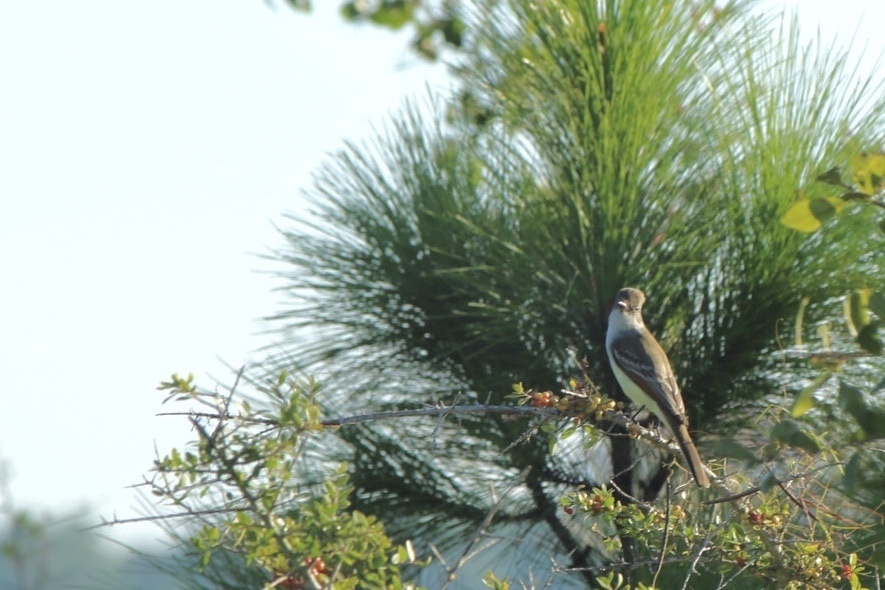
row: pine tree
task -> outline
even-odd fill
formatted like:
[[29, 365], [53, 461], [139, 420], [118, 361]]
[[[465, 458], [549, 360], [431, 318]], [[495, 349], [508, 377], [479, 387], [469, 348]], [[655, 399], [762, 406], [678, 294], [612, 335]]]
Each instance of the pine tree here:
[[[381, 138], [347, 146], [319, 171], [312, 191], [313, 216], [292, 218], [277, 258], [285, 263], [287, 308], [274, 318], [284, 335], [274, 367], [314, 374], [326, 387], [317, 401], [331, 417], [444, 403], [502, 403], [516, 382], [529, 388], [557, 390], [586, 375], [605, 395], [619, 395], [604, 352], [605, 323], [614, 295], [623, 286], [640, 286], [649, 296], [646, 319], [674, 361], [702, 454], [710, 461], [719, 458], [712, 440], [741, 435], [751, 415], [814, 373], [806, 365], [784, 363], [780, 354], [781, 321], [795, 317], [803, 296], [813, 302], [805, 319], [825, 317], [848, 286], [872, 283], [885, 272], [885, 261], [857, 236], [875, 232], [871, 208], [853, 210], [812, 238], [791, 230], [779, 221], [818, 173], [885, 139], [883, 92], [851, 77], [842, 52], [800, 43], [796, 22], [757, 13], [749, 2], [669, 2], [661, 0], [555, 1], [509, 0], [473, 8], [464, 18], [470, 38], [454, 65], [459, 85], [452, 97], [406, 108]], [[320, 481], [329, 463], [348, 461], [355, 509], [378, 516], [394, 539], [412, 539], [424, 553], [431, 543], [451, 563], [494, 507], [495, 519], [485, 530], [504, 540], [482, 562], [482, 568], [523, 579], [558, 566], [586, 568], [621, 559], [640, 561], [654, 556], [633, 545], [622, 523], [618, 557], [603, 538], [570, 517], [559, 504], [563, 495], [581, 485], [589, 489], [615, 481], [613, 501], [652, 500], [667, 492], [667, 459], [636, 444], [619, 429], [563, 440], [551, 455], [555, 434], [521, 420], [467, 414], [456, 418], [371, 422], [340, 429], [336, 442], [308, 452], [306, 476]], [[580, 586], [599, 577], [600, 569], [557, 578], [557, 587]], [[445, 575], [436, 564], [420, 579], [435, 587]], [[682, 580], [685, 564], [669, 576]]]

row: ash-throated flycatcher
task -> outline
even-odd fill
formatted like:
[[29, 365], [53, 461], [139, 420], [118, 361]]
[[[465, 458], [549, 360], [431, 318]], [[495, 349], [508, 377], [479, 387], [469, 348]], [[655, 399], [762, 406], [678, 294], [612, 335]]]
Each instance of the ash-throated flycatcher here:
[[677, 381], [665, 352], [644, 324], [641, 311], [646, 298], [642, 291], [634, 288], [624, 288], [619, 291], [609, 317], [606, 339], [606, 348], [609, 360], [617, 380], [626, 395], [639, 407], [644, 407], [653, 412], [673, 433], [697, 484], [702, 487], [708, 487], [710, 482], [696, 448], [688, 432], [688, 419]]

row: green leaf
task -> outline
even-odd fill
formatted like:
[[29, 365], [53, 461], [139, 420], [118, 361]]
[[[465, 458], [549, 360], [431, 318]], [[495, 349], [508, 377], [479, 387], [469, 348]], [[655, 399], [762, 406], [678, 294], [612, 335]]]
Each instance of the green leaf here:
[[791, 416], [797, 418], [801, 416], [816, 405], [816, 401], [813, 395], [823, 384], [827, 382], [832, 374], [828, 371], [820, 375], [808, 386], [798, 394], [791, 409]]
[[854, 201], [869, 202], [871, 201], [872, 197], [866, 193], [854, 190], [849, 190], [839, 196], [839, 198], [846, 202]]
[[873, 195], [881, 191], [885, 188], [885, 154], [881, 153], [875, 154], [862, 153], [853, 157], [851, 161], [852, 181], [857, 187], [861, 191], [869, 195]]
[[733, 439], [728, 438], [716, 441], [709, 447], [712, 452], [711, 456], [726, 458], [731, 458], [750, 463], [757, 461], [756, 455], [744, 445]]
[[482, 580], [483, 585], [494, 590], [509, 590], [511, 586], [509, 581], [505, 578], [499, 578], [490, 570], [485, 573], [485, 574]]
[[342, 18], [349, 21], [353, 21], [363, 16], [362, 12], [358, 9], [355, 2], [347, 2], [341, 6], [340, 11]]
[[856, 340], [859, 345], [867, 352], [878, 355], [882, 353], [883, 349], [883, 345], [878, 333], [879, 321], [873, 321], [862, 328], [858, 334]]
[[452, 46], [460, 48], [463, 43], [463, 35], [465, 28], [464, 22], [460, 19], [452, 17], [444, 20], [438, 23], [438, 28], [441, 31], [446, 42]]
[[397, 547], [395, 554], [392, 556], [391, 561], [394, 565], [404, 564], [409, 562], [409, 555], [407, 549], [402, 545]]
[[[830, 326], [829, 322], [823, 322], [817, 326], [816, 331], [817, 334], [820, 339], [822, 345], [825, 350], [830, 348], [831, 339], [830, 337], [831, 333]], [[816, 366], [813, 360], [812, 362], [813, 366]], [[838, 368], [838, 362], [836, 366]]]
[[789, 446], [795, 447], [806, 451], [810, 453], [817, 453], [822, 449], [819, 441], [801, 428], [798, 424], [792, 421], [784, 421], [775, 425], [771, 430], [771, 438]]
[[860, 480], [862, 475], [860, 471], [860, 458], [858, 453], [854, 453], [845, 466], [843, 470], [842, 483], [846, 488], [851, 490], [856, 489], [857, 484]]
[[870, 294], [868, 301], [868, 308], [885, 321], [885, 296], [880, 292], [874, 292]]
[[801, 301], [796, 316], [796, 324], [794, 333], [795, 337], [795, 346], [802, 346], [802, 328], [804, 320], [804, 313], [810, 301], [810, 298], [806, 296]]
[[885, 437], [885, 409], [881, 408], [870, 407], [864, 398], [864, 394], [858, 389], [843, 380], [840, 380], [839, 395], [839, 406], [854, 418], [862, 430], [864, 439], [875, 439]]
[[399, 29], [412, 20], [416, 4], [413, 0], [387, 0], [370, 16], [370, 20], [376, 24], [395, 30]]
[[560, 433], [559, 437], [561, 440], [565, 440], [571, 437], [577, 431], [577, 427], [572, 426], [572, 427], [567, 428]]
[[311, 12], [312, 6], [310, 0], [287, 0], [288, 4], [294, 9], [303, 12]]
[[857, 337], [861, 330], [870, 323], [869, 308], [869, 301], [873, 291], [869, 289], [855, 289], [845, 298], [843, 308], [843, 313], [848, 329], [852, 336]]
[[557, 429], [557, 425], [552, 422], [545, 422], [538, 427], [539, 431], [546, 434], [554, 434]]
[[411, 43], [414, 50], [420, 55], [430, 61], [435, 61], [438, 57], [439, 51], [434, 42], [433, 37], [434, 28], [430, 27], [421, 27], [418, 34]]
[[835, 166], [816, 177], [816, 180], [829, 184], [839, 186], [844, 186], [841, 175], [841, 170], [839, 166]]
[[840, 378], [839, 383], [839, 407], [852, 415], [855, 419], [867, 413], [867, 405], [863, 398], [863, 393], [857, 388]]
[[844, 201], [836, 197], [828, 197], [824, 198], [814, 198], [809, 200], [809, 209], [816, 219], [821, 223], [823, 223], [831, 218], [840, 210], [845, 206]]
[[842, 199], [835, 197], [825, 197], [827, 198], [804, 199], [797, 201], [785, 212], [780, 221], [786, 227], [807, 233], [815, 231], [821, 227], [822, 223], [833, 217], [839, 211], [847, 205]]

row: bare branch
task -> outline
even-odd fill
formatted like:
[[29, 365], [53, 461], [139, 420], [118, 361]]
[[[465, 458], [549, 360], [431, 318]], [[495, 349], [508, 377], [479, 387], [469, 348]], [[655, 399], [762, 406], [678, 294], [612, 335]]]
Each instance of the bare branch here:
[[102, 519], [99, 523], [83, 529], [81, 531], [87, 531], [98, 528], [143, 522], [150, 522], [175, 519], [179, 518], [220, 514], [229, 514], [232, 512], [244, 512], [250, 510], [244, 507], [240, 508], [227, 506], [222, 508], [199, 510], [192, 510], [170, 514], [156, 514], [138, 517], [124, 518]]
[[656, 587], [658, 578], [663, 567], [665, 557], [667, 548], [669, 542], [670, 528], [671, 502], [671, 486], [669, 481], [666, 486], [665, 511], [663, 536], [658, 559], [658, 564], [652, 580], [652, 587]]
[[438, 404], [430, 407], [373, 413], [320, 421], [325, 426], [342, 426], [381, 419], [420, 416], [439, 416], [473, 414], [506, 415], [524, 415], [555, 416], [560, 414], [555, 408], [538, 408], [526, 406], [493, 406], [481, 404], [466, 405], [462, 406]]
[[681, 590], [686, 590], [692, 575], [696, 572], [696, 567], [701, 558], [702, 554], [709, 548], [714, 531], [710, 530], [702, 543], [698, 545], [697, 549], [693, 552], [690, 564], [687, 570], [686, 575]]
[[[735, 501], [760, 492], [762, 491], [761, 486], [755, 486], [737, 493], [734, 493], [714, 499], [703, 501], [701, 504], [710, 505]], [[804, 473], [778, 479], [776, 478], [777, 483], [788, 483], [795, 480], [810, 478], [820, 471], [827, 469], [844, 465], [844, 462], [835, 462], [822, 465]]]
[[456, 579], [458, 570], [471, 559], [476, 556], [480, 551], [472, 552], [474, 547], [482, 537], [486, 536], [486, 530], [489, 526], [500, 508], [503, 502], [516, 486], [523, 482], [530, 471], [530, 467], [526, 467], [499, 497], [496, 497], [494, 502], [476, 531], [467, 544], [456, 564], [451, 569], [442, 561], [448, 575], [444, 584], [440, 586], [440, 590], [445, 590], [451, 582]]
[[[438, 404], [421, 408], [387, 411], [321, 420], [320, 424], [327, 427], [337, 427], [377, 420], [421, 416], [439, 416], [472, 414], [505, 415], [523, 415], [552, 416], [563, 415], [554, 408], [538, 408], [527, 406], [496, 406], [481, 404], [475, 404], [462, 406]], [[156, 416], [181, 416], [222, 420], [236, 419], [248, 423], [255, 423], [273, 426], [278, 425], [277, 421], [271, 419], [228, 414], [220, 415], [216, 413], [200, 412], [161, 412]]]
[[242, 365], [237, 373], [233, 384], [229, 389], [229, 393], [225, 398], [223, 407], [218, 410], [219, 419], [213, 432], [210, 439], [215, 440], [219, 434], [224, 422], [223, 417], [228, 415], [230, 406], [232, 399], [236, 392], [245, 370], [245, 365]]

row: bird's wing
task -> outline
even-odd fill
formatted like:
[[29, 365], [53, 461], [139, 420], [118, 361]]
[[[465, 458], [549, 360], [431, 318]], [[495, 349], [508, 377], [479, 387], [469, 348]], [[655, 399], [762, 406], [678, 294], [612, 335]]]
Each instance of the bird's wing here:
[[[652, 338], [643, 343], [639, 338], [621, 338], [612, 342], [611, 352], [620, 369], [652, 399], [659, 403], [661, 410], [676, 419], [677, 423], [686, 423], [684, 405], [676, 379], [665, 353], [658, 343]], [[645, 346], [658, 347], [653, 351], [663, 362], [656, 365]]]

